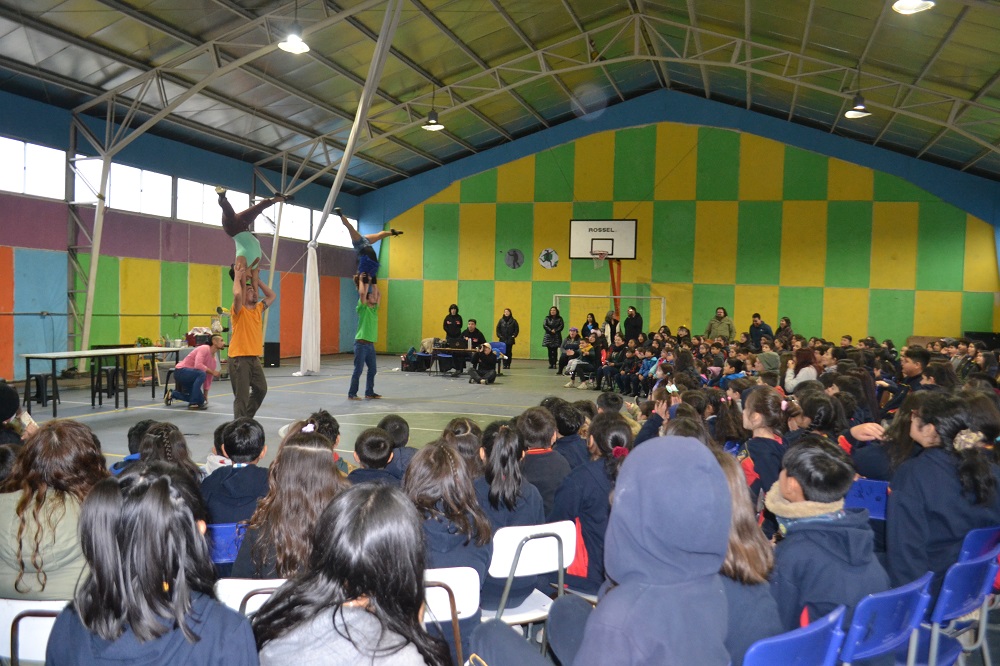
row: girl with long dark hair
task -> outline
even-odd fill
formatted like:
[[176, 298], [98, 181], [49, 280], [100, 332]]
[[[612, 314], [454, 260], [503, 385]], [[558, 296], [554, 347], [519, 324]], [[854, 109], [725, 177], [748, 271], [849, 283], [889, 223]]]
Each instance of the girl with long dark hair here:
[[0, 531], [0, 598], [38, 600], [71, 598], [85, 562], [78, 538], [78, 524], [81, 505], [93, 486], [109, 475], [99, 441], [87, 425], [71, 420], [54, 420], [42, 424], [36, 433], [28, 439], [16, 459], [10, 474], [0, 489], [0, 514], [5, 517], [4, 526]]
[[784, 387], [787, 392], [794, 393], [795, 389], [801, 382], [811, 380], [816, 380], [822, 372], [822, 369], [817, 362], [813, 350], [808, 348], [801, 348], [794, 351], [794, 359], [788, 361], [785, 376]]
[[191, 475], [193, 479], [200, 482], [204, 476], [203, 472], [192, 459], [184, 436], [176, 425], [166, 422], [161, 422], [153, 425], [147, 430], [139, 445], [140, 460], [147, 464], [158, 461], [166, 462], [178, 466]]
[[80, 543], [90, 569], [69, 606], [57, 618], [48, 643], [46, 663], [57, 665], [76, 664], [165, 663], [203, 665], [256, 665], [256, 648], [248, 619], [214, 599], [215, 574], [205, 534], [207, 514], [195, 479], [175, 465], [156, 461], [150, 465], [139, 463], [130, 466], [120, 477], [107, 479], [96, 485], [84, 502], [80, 522]]
[[596, 320], [594, 313], [588, 313], [584, 324], [580, 329], [581, 337], [585, 339], [589, 337], [590, 333], [596, 330], [600, 330], [600, 325]]
[[293, 433], [284, 440], [268, 471], [268, 494], [258, 503], [233, 565], [232, 576], [240, 578], [291, 578], [306, 567], [312, 547], [312, 534], [320, 514], [335, 496], [349, 487], [348, 481], [338, 469], [333, 452], [333, 442], [316, 431], [314, 426], [298, 423], [293, 426]]
[[549, 369], [556, 369], [556, 365], [558, 358], [558, 353], [562, 340], [562, 331], [564, 327], [564, 322], [557, 307], [554, 306], [550, 308], [549, 313], [543, 322], [544, 333], [542, 344], [548, 351]]
[[319, 663], [336, 658], [338, 663], [390, 664], [443, 666], [451, 663], [446, 644], [428, 635], [421, 624], [424, 586], [425, 557], [420, 515], [401, 490], [383, 484], [361, 484], [339, 494], [319, 516], [307, 569], [277, 591], [252, 618], [261, 664]]

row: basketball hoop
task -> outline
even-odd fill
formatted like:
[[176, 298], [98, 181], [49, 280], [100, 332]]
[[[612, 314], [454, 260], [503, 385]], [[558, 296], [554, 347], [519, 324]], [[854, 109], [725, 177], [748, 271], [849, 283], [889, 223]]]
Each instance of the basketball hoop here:
[[590, 251], [594, 262], [594, 268], [598, 269], [602, 267], [609, 253], [605, 251]]

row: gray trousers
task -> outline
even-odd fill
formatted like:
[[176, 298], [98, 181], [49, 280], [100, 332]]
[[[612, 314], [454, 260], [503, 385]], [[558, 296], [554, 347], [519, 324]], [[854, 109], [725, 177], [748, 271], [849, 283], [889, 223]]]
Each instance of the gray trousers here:
[[234, 419], [244, 417], [253, 418], [262, 403], [267, 391], [266, 379], [259, 358], [255, 356], [238, 356], [228, 358], [230, 379], [234, 397]]

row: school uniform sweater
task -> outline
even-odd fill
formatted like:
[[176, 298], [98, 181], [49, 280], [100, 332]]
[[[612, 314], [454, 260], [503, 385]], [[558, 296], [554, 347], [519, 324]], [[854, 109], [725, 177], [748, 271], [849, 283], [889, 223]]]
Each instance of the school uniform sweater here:
[[363, 468], [359, 467], [352, 471], [347, 478], [354, 485], [365, 483], [373, 483], [387, 485], [395, 487], [400, 487], [401, 483], [400, 479], [391, 473], [386, 469], [377, 469]]
[[201, 493], [210, 517], [210, 524], [236, 523], [250, 520], [256, 508], [258, 500], [266, 496], [268, 489], [268, 469], [250, 464], [245, 466], [227, 466], [218, 469], [203, 480], [201, 488]]
[[564, 456], [572, 469], [574, 469], [588, 462], [590, 458], [586, 443], [578, 433], [573, 434], [561, 437], [553, 443], [552, 449]]
[[551, 512], [556, 491], [570, 472], [571, 468], [565, 457], [550, 449], [529, 449], [521, 462], [523, 478], [536, 487], [541, 494], [546, 516]]
[[208, 596], [196, 593], [192, 600], [192, 608], [186, 619], [187, 625], [200, 640], [190, 643], [178, 627], [157, 638], [141, 644], [129, 628], [115, 641], [108, 641], [90, 632], [83, 624], [71, 604], [56, 619], [47, 647], [46, 663], [56, 666], [112, 666], [126, 664], [182, 664], [193, 666], [253, 666], [259, 663], [254, 637], [247, 618]]
[[401, 481], [409, 464], [418, 449], [412, 447], [404, 446], [394, 448], [392, 458], [384, 469]]
[[728, 610], [728, 630], [726, 635], [725, 644], [732, 660], [732, 666], [741, 666], [745, 653], [754, 642], [777, 635], [784, 631], [779, 619], [777, 606], [766, 582], [754, 585], [747, 585], [722, 575], [721, 580], [725, 592]]
[[610, 497], [612, 482], [602, 458], [574, 469], [556, 492], [553, 508], [548, 517], [549, 523], [568, 519], [576, 524], [577, 540], [576, 559], [567, 571], [566, 580], [570, 586], [588, 593], [596, 593], [604, 581], [604, 553], [605, 537], [610, 511]]
[[[976, 504], [973, 496], [963, 491], [958, 473], [958, 458], [948, 451], [935, 447], [924, 449], [913, 458], [900, 465], [892, 479], [887, 510], [887, 565], [893, 585], [898, 586], [915, 580], [928, 571], [933, 571], [932, 594], [937, 594], [947, 568], [957, 560], [965, 534], [971, 529], [1000, 525], [1000, 492], [985, 504]], [[992, 471], [1000, 486], [1000, 468], [991, 464]]]

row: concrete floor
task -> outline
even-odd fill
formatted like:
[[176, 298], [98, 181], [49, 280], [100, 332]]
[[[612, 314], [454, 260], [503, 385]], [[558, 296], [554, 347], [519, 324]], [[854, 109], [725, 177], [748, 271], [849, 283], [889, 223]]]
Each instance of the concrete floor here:
[[[283, 359], [281, 368], [265, 368], [269, 390], [256, 418], [264, 427], [269, 448], [264, 463], [273, 460], [280, 438], [277, 431], [285, 424], [308, 416], [312, 411], [322, 408], [334, 415], [341, 425], [342, 437], [338, 451], [350, 455], [357, 435], [364, 429], [375, 426], [384, 415], [397, 413], [411, 424], [411, 444], [418, 447], [436, 438], [448, 421], [457, 416], [469, 416], [483, 426], [499, 418], [515, 416], [553, 392], [572, 400], [596, 397], [596, 393], [564, 389], [565, 377], [556, 377], [545, 361], [514, 360], [511, 368], [491, 386], [469, 385], [467, 375], [457, 378], [399, 371], [399, 355], [379, 355], [375, 387], [382, 400], [347, 401], [347, 389], [353, 367], [353, 356], [342, 354], [322, 357], [320, 374], [303, 378], [291, 376], [298, 368], [298, 359]], [[129, 389], [129, 409], [117, 409], [105, 397], [104, 407], [91, 408], [89, 387], [73, 388], [60, 381], [61, 403], [58, 408], [58, 418], [72, 418], [87, 424], [97, 433], [110, 464], [127, 453], [127, 431], [135, 422], [147, 418], [175, 423], [186, 436], [193, 458], [202, 463], [210, 450], [214, 428], [232, 418], [232, 393], [227, 379], [214, 382], [209, 397], [209, 408], [204, 411], [188, 411], [185, 403], [175, 402], [170, 408], [164, 405], [159, 387], [156, 400], [151, 399], [149, 386]], [[31, 412], [39, 423], [51, 418], [51, 408], [35, 403]]]

